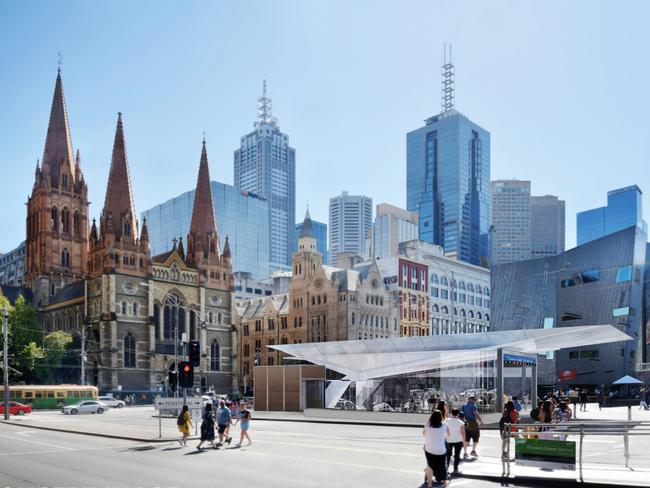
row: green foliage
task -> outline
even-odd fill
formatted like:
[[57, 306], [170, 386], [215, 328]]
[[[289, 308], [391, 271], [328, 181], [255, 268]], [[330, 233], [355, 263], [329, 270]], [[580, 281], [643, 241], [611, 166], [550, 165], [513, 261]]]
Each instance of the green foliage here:
[[28, 382], [37, 362], [43, 358], [43, 352], [40, 346], [43, 341], [43, 335], [37, 321], [36, 310], [25, 301], [24, 297], [20, 296], [12, 306], [5, 297], [0, 297], [0, 307], [3, 311], [6, 305], [9, 312], [9, 366], [23, 374], [20, 374], [10, 371], [12, 381], [18, 380]]

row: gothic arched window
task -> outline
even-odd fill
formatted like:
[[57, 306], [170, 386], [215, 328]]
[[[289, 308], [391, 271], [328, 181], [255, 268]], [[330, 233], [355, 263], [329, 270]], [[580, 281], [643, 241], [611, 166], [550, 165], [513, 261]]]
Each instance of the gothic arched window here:
[[64, 208], [61, 212], [61, 214], [62, 232], [66, 233], [70, 233], [70, 213], [68, 209]]
[[124, 338], [124, 367], [129, 368], [136, 368], [136, 343], [134, 334], [132, 332], [128, 332]]
[[173, 337], [172, 333], [171, 310], [170, 306], [165, 306], [163, 313], [163, 335], [164, 339], [172, 339]]
[[215, 338], [211, 344], [210, 351], [210, 371], [220, 371], [220, 347], [218, 342]]
[[79, 212], [77, 211], [76, 210], [73, 216], [73, 231], [75, 236], [80, 236], [81, 232], [80, 231], [81, 227], [80, 226], [80, 219]]
[[61, 253], [61, 266], [66, 268], [70, 266], [70, 257], [69, 252], [67, 248], [64, 248]]
[[58, 211], [56, 207], [51, 208], [51, 225], [52, 229], [51, 229], [54, 233], [58, 232]]
[[160, 307], [158, 304], [154, 304], [153, 317], [154, 324], [157, 331], [160, 324]]

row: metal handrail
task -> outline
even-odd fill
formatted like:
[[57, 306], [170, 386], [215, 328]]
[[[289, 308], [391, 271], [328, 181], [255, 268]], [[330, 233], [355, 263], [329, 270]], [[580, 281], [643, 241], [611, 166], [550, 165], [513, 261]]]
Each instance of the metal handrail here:
[[583, 447], [585, 435], [605, 435], [609, 436], [624, 435], [624, 445], [625, 467], [629, 469], [629, 436], [650, 435], [650, 422], [644, 421], [635, 422], [631, 421], [615, 421], [604, 423], [600, 421], [587, 421], [565, 423], [558, 422], [548, 423], [529, 423], [505, 424], [506, 444], [505, 453], [502, 453], [502, 477], [510, 477], [510, 440], [517, 437], [535, 435], [535, 431], [523, 430], [527, 428], [544, 429], [543, 431], [537, 430], [546, 434], [573, 435], [579, 435], [578, 465], [579, 469], [579, 479], [583, 483]]

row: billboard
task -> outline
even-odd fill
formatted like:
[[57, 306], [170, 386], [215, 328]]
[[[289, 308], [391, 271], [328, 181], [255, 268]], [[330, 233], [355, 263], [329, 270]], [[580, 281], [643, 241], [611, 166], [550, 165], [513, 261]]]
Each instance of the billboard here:
[[572, 368], [572, 369], [559, 372], [558, 373], [558, 378], [557, 378], [559, 382], [565, 382], [575, 380], [577, 377], [577, 372], [576, 368]]
[[576, 443], [572, 441], [526, 438], [515, 438], [515, 465], [529, 466], [549, 469], [570, 470], [575, 470], [576, 460]]

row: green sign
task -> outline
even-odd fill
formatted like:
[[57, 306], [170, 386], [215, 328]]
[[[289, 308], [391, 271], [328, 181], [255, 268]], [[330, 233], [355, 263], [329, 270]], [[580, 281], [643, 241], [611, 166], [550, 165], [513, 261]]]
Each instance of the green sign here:
[[552, 469], [575, 470], [576, 458], [576, 443], [572, 441], [526, 438], [515, 438], [515, 464], [526, 466], [531, 466]]

